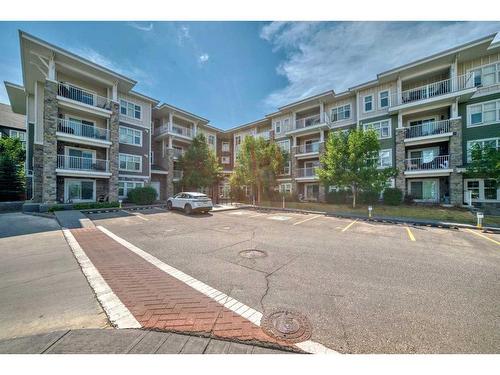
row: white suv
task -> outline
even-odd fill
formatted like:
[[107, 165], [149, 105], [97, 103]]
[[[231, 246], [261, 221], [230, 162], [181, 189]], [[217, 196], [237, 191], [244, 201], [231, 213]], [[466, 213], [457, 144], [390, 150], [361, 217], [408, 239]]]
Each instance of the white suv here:
[[213, 205], [211, 199], [206, 195], [202, 193], [194, 192], [181, 192], [172, 197], [167, 200], [167, 207], [169, 210], [174, 209], [182, 209], [186, 214], [190, 214], [194, 212], [207, 212], [213, 209]]

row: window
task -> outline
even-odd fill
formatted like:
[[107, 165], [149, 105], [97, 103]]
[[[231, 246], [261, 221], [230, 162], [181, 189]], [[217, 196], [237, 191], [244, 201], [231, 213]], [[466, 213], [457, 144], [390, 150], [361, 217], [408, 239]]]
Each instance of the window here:
[[[13, 130], [9, 130], [9, 136], [12, 138], [18, 138], [21, 142], [23, 150], [24, 149], [26, 148], [26, 142], [25, 138], [26, 134], [24, 131]], [[0, 135], [1, 137], [1, 132]]]
[[352, 105], [348, 104], [346, 105], [333, 108], [332, 107], [331, 114], [331, 121], [334, 122], [349, 119], [351, 114], [351, 106]]
[[385, 168], [392, 167], [392, 149], [386, 149], [384, 150], [380, 150], [379, 152], [378, 167], [381, 168]]
[[235, 139], [235, 145], [238, 146], [241, 144], [241, 136], [236, 136]]
[[119, 153], [119, 168], [120, 170], [137, 172], [141, 172], [142, 170], [142, 157], [137, 155], [133, 155], [123, 154]]
[[229, 142], [222, 142], [222, 152], [230, 152], [230, 146]]
[[467, 143], [467, 160], [469, 163], [472, 159], [471, 160], [472, 154], [472, 150], [475, 145], [479, 145], [482, 149], [490, 147], [495, 149], [500, 150], [500, 138], [492, 138], [490, 139], [485, 139], [469, 141]]
[[86, 180], [68, 179], [64, 179], [64, 194], [65, 202], [69, 203], [72, 202], [96, 201], [95, 192], [95, 180]]
[[410, 180], [410, 194], [415, 200], [430, 201], [438, 201], [438, 181], [433, 179], [434, 180]]
[[495, 180], [489, 179], [488, 180], [484, 180], [484, 198], [487, 200], [496, 200], [497, 198], [497, 189], [496, 185]]
[[120, 113], [125, 116], [136, 119], [141, 119], [141, 117], [142, 107], [139, 105], [135, 105], [137, 104], [121, 99], [120, 100]]
[[289, 119], [287, 118], [288, 119], [284, 119], [283, 122], [283, 127], [282, 131], [286, 132], [287, 130], [288, 132], [289, 126]]
[[143, 182], [125, 181], [119, 181], [118, 184], [118, 195], [120, 198], [124, 198], [128, 196], [128, 192], [133, 189], [139, 187], [143, 187], [144, 183]]
[[379, 108], [387, 108], [389, 105], [389, 91], [386, 90], [379, 93]]
[[230, 164], [230, 157], [228, 156], [222, 156], [221, 159], [221, 163], [224, 164]]
[[373, 110], [373, 96], [371, 95], [369, 95], [364, 97], [364, 112], [369, 112]]
[[473, 105], [469, 105], [467, 108], [468, 116], [468, 122], [467, 126], [470, 127], [485, 125], [496, 123], [500, 122], [500, 100], [496, 100], [498, 101], [493, 101], [481, 103]]
[[500, 83], [500, 63], [494, 63], [496, 64], [487, 65], [471, 71], [474, 73], [474, 82], [475, 86], [488, 86]]
[[281, 133], [281, 121], [276, 121], [275, 124], [275, 132], [277, 133]]
[[292, 191], [292, 184], [290, 183], [283, 183], [279, 185], [279, 192], [283, 194], [290, 194]]
[[122, 126], [120, 126], [119, 129], [119, 142], [125, 144], [135, 145], [138, 146], [142, 146], [142, 131]]
[[208, 144], [213, 145], [211, 146], [215, 145], [215, 136], [211, 134], [209, 134], [207, 138], [208, 142]]
[[365, 131], [369, 129], [373, 129], [377, 132], [379, 140], [380, 139], [391, 138], [391, 125], [390, 120], [383, 120], [381, 121], [371, 123], [363, 124], [363, 128]]
[[468, 202], [470, 197], [475, 201], [494, 201], [498, 202], [500, 195], [500, 187], [496, 186], [495, 180], [491, 179], [465, 179], [464, 182], [464, 201]]
[[276, 142], [279, 147], [284, 151], [288, 153], [290, 152], [290, 140], [288, 139], [284, 139], [286, 140], [281, 140]]

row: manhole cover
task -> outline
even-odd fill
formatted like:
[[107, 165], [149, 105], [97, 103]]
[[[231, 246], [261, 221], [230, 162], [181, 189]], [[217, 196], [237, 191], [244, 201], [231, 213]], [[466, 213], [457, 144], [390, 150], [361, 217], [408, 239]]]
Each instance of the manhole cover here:
[[239, 255], [242, 257], [250, 259], [257, 258], [266, 257], [267, 255], [267, 253], [263, 251], [254, 249], [248, 249], [250, 250], [246, 250], [240, 251]]
[[266, 334], [277, 339], [292, 343], [296, 343], [306, 341], [311, 337], [312, 332], [312, 328], [306, 317], [298, 312], [291, 310], [279, 309], [281, 310], [276, 310], [264, 316], [261, 322], [261, 327]]

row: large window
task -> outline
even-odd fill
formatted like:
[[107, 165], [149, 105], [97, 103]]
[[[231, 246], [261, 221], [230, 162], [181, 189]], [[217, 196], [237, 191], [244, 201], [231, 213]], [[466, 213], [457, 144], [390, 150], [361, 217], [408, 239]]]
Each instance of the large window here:
[[392, 167], [392, 149], [386, 149], [384, 150], [380, 150], [379, 152], [378, 167], [381, 168], [385, 168]]
[[127, 127], [121, 126], [120, 125], [119, 132], [119, 143], [134, 145], [138, 146], [142, 146], [142, 132], [143, 131]]
[[464, 201], [468, 203], [470, 196], [473, 201], [494, 201], [498, 202], [500, 197], [500, 187], [496, 186], [495, 180], [491, 179], [464, 179]]
[[128, 196], [128, 192], [133, 189], [139, 187], [143, 187], [144, 183], [143, 182], [125, 181], [119, 181], [118, 184], [118, 194], [120, 198], [124, 198]]
[[[21, 142], [23, 150], [24, 149], [26, 148], [26, 142], [25, 138], [26, 134], [24, 131], [13, 130], [9, 130], [9, 136], [12, 138], [18, 138]], [[1, 132], [0, 135], [1, 137]]]
[[123, 154], [119, 153], [119, 169], [124, 171], [141, 172], [142, 170], [142, 157], [137, 155], [133, 155]]
[[290, 183], [281, 183], [279, 186], [279, 192], [283, 194], [290, 194], [292, 191], [292, 184]]
[[214, 146], [215, 144], [215, 136], [211, 134], [209, 134], [207, 138], [208, 144]]
[[486, 86], [492, 85], [500, 83], [500, 63], [494, 63], [496, 64], [487, 65], [471, 71], [474, 72], [474, 80], [475, 86], [481, 86], [479, 85]]
[[64, 188], [65, 202], [70, 203], [94, 201], [96, 200], [95, 193], [95, 180], [88, 180], [68, 179], [64, 179]]
[[467, 106], [468, 118], [468, 122], [467, 126], [470, 127], [485, 125], [496, 123], [500, 123], [500, 100], [492, 101]]
[[290, 152], [290, 140], [288, 139], [284, 139], [286, 140], [281, 140], [276, 142], [279, 147], [284, 151], [288, 153]]
[[387, 90], [385, 91], [381, 91], [379, 94], [379, 108], [387, 108], [389, 105], [389, 91]]
[[494, 148], [498, 150], [500, 150], [500, 138], [492, 138], [488, 139], [484, 139], [469, 141], [467, 143], [467, 161], [470, 162], [472, 157], [472, 150], [475, 145], [479, 145], [482, 149], [487, 148]]
[[364, 112], [369, 112], [373, 110], [373, 96], [371, 95], [367, 95], [369, 96], [365, 96], [363, 100], [364, 108]]
[[363, 124], [363, 128], [365, 131], [369, 129], [374, 129], [377, 133], [379, 139], [391, 138], [391, 121], [389, 120], [381, 120], [383, 121], [378, 121], [376, 122]]
[[230, 152], [230, 143], [228, 142], [222, 142], [222, 152]]
[[120, 113], [125, 116], [136, 119], [140, 120], [141, 118], [142, 107], [132, 102], [130, 102], [126, 100], [120, 99]]
[[333, 108], [332, 107], [331, 114], [331, 121], [334, 122], [343, 120], [348, 119], [351, 117], [351, 106], [352, 105], [348, 104], [346, 105]]
[[410, 180], [409, 185], [410, 183], [410, 194], [415, 200], [424, 201], [438, 201], [439, 193], [439, 181], [434, 179], [429, 179], [427, 180]]

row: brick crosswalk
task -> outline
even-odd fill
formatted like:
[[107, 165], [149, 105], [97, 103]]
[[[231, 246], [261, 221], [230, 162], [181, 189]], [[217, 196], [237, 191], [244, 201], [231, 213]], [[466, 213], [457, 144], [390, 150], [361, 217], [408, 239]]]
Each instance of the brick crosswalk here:
[[169, 275], [137, 255], [96, 228], [82, 228], [70, 230], [73, 235], [90, 260], [115, 294], [140, 324], [143, 328], [183, 332], [193, 332], [205, 334], [220, 338], [259, 342], [266, 342], [283, 346], [290, 346], [290, 344], [278, 341], [265, 334], [260, 327], [205, 295], [179, 280]]

